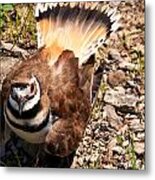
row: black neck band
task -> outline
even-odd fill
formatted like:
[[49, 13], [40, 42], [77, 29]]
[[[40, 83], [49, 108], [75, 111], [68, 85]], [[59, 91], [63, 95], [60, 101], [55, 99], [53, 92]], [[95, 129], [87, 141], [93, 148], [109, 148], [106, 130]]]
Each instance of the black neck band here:
[[7, 114], [6, 109], [5, 112], [7, 119], [9, 122], [13, 127], [23, 131], [33, 133], [41, 131], [44, 127], [46, 127], [49, 121], [50, 112], [48, 113], [46, 117], [41, 123], [42, 124], [33, 125], [27, 124], [23, 125], [15, 123], [16, 122], [11, 121]]
[[13, 108], [10, 103], [8, 99], [7, 106], [8, 108], [15, 118], [20, 119], [31, 119], [35, 117], [37, 113], [41, 110], [40, 103], [40, 101], [38, 101], [38, 103], [31, 109], [27, 111], [22, 112], [22, 115], [20, 115], [18, 111]]

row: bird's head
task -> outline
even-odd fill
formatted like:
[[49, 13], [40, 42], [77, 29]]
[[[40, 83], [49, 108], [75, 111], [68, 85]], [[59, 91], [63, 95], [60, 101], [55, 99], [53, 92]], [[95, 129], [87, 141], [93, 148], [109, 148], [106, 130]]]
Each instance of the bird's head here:
[[9, 102], [14, 109], [19, 112], [19, 115], [23, 114], [22, 113], [22, 112], [27, 111], [31, 109], [38, 103], [40, 99], [41, 93], [40, 85], [38, 80], [35, 76], [31, 75], [30, 77], [23, 80], [18, 79], [16, 80], [12, 80], [11, 87], [11, 89], [9, 97]]

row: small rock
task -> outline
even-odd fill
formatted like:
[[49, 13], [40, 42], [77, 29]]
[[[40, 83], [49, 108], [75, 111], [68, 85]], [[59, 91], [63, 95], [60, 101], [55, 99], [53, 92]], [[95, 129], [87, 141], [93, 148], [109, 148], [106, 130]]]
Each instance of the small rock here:
[[116, 6], [117, 6], [122, 2], [120, 1], [110, 1], [111, 5]]
[[117, 70], [119, 71], [111, 72], [109, 73], [108, 78], [109, 79], [107, 79], [109, 84], [112, 86], [117, 86], [122, 83], [124, 82], [125, 78], [125, 73], [121, 70]]
[[103, 169], [117, 169], [117, 167], [115, 167], [111, 164], [103, 164]]
[[137, 169], [141, 169], [142, 163], [143, 162], [139, 159], [136, 160], [136, 165]]
[[111, 49], [108, 54], [109, 57], [107, 58], [110, 59], [115, 60], [122, 61], [122, 59], [120, 53], [119, 54], [118, 50], [114, 49]]
[[119, 64], [119, 68], [127, 70], [132, 70], [136, 68], [136, 65], [129, 62], [123, 61], [120, 63]]
[[144, 110], [145, 106], [144, 101], [143, 102], [138, 104], [138, 108], [137, 106], [139, 112], [144, 112]]
[[125, 106], [126, 107], [135, 107], [138, 100], [138, 99], [135, 95], [131, 94], [125, 94], [125, 92], [124, 88], [120, 87], [116, 89], [111, 89], [107, 90], [105, 94], [104, 99], [105, 102], [113, 105], [120, 108], [121, 107]]
[[137, 138], [140, 140], [144, 140], [145, 136], [144, 132], [140, 132], [138, 133], [137, 134]]
[[136, 119], [137, 117], [137, 115], [132, 114], [129, 114], [125, 115], [125, 118], [128, 119]]
[[131, 119], [126, 121], [129, 126], [129, 128], [133, 130], [135, 132], [140, 132], [144, 130], [144, 124], [140, 122], [140, 119]]
[[111, 149], [119, 154], [122, 154], [123, 152], [123, 148], [120, 146], [116, 146]]
[[72, 165], [71, 164], [70, 168], [78, 168], [78, 157], [76, 155], [73, 160]]
[[[91, 155], [90, 162], [95, 162], [98, 161], [99, 158], [99, 154], [95, 152], [94, 154]], [[96, 153], [96, 154], [95, 153]]]
[[104, 108], [104, 110], [106, 113], [106, 117], [107, 117], [109, 122], [111, 126], [117, 129], [119, 129], [122, 124], [122, 117], [118, 116], [115, 111], [115, 108], [114, 107], [110, 105], [106, 105]]
[[134, 81], [128, 80], [127, 83], [130, 87], [136, 87], [137, 85]]
[[99, 148], [99, 141], [93, 143], [93, 147], [95, 147], [97, 151], [97, 148]]
[[90, 155], [89, 157], [87, 153], [86, 157], [85, 155], [83, 161], [86, 162], [88, 162], [90, 158]]
[[86, 136], [83, 138], [83, 142], [90, 142], [91, 141], [91, 137], [90, 136]]
[[86, 141], [83, 141], [83, 145], [84, 147], [88, 147], [89, 145], [90, 144]]
[[128, 131], [129, 128], [127, 124], [124, 124], [120, 129], [118, 133], [116, 134], [120, 135], [118, 134], [123, 134]]
[[78, 164], [81, 168], [83, 164], [83, 158], [79, 157], [77, 161]]
[[134, 145], [135, 152], [138, 154], [143, 154], [144, 152], [144, 147], [145, 147], [143, 142], [135, 142]]
[[122, 145], [124, 147], [128, 146], [129, 144], [129, 140], [127, 140], [123, 142]]
[[110, 149], [110, 150], [115, 147], [117, 142], [116, 138], [115, 138], [111, 140], [108, 145], [108, 149]]

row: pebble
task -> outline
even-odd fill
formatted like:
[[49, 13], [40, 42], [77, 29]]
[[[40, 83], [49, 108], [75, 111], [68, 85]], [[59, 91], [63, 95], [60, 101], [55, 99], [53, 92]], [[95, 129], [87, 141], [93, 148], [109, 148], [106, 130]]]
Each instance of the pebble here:
[[81, 158], [81, 155], [78, 159], [78, 161], [77, 161], [79, 166], [82, 167], [83, 165], [83, 158]]
[[131, 120], [127, 121], [128, 124], [130, 129], [134, 130], [134, 132], [137, 132], [145, 130], [144, 129], [144, 123], [143, 125], [140, 121], [140, 119], [129, 119]]
[[111, 140], [108, 145], [108, 148], [111, 149], [116, 146], [117, 141], [115, 137], [114, 139]]
[[111, 126], [117, 129], [119, 129], [119, 128], [122, 124], [122, 117], [117, 115], [117, 114], [114, 107], [110, 105], [106, 105], [104, 108], [104, 112], [105, 111], [107, 116], [106, 116]]
[[123, 142], [122, 145], [124, 147], [128, 146], [129, 144], [129, 140], [127, 140]]
[[135, 107], [138, 100], [138, 98], [133, 94], [125, 94], [125, 89], [124, 89], [121, 87], [120, 86], [118, 90], [118, 88], [116, 89], [111, 89], [107, 90], [105, 94], [104, 99], [105, 102], [120, 108], [121, 107], [125, 106], [128, 107]]
[[143, 154], [145, 149], [143, 148], [145, 148], [144, 143], [145, 142], [134, 142], [134, 149], [137, 154]]
[[136, 65], [132, 63], [124, 61], [123, 60], [120, 64], [119, 62], [119, 68], [122, 69], [127, 70], [131, 70], [136, 69]]
[[124, 151], [122, 147], [120, 146], [114, 146], [112, 149], [113, 151], [119, 153], [117, 154], [121, 154], [125, 152]]
[[108, 78], [107, 80], [110, 85], [113, 86], [117, 86], [125, 81], [125, 73], [121, 70], [116, 70], [118, 71], [111, 72], [109, 73]]
[[108, 56], [109, 54], [109, 59], [120, 61], [122, 62], [123, 61], [120, 54], [117, 49], [113, 49], [109, 50]]
[[130, 87], [136, 87], [137, 85], [134, 81], [128, 80], [127, 83]]
[[144, 132], [141, 132], [137, 133], [137, 138], [140, 140], [144, 140], [145, 136], [145, 133]]

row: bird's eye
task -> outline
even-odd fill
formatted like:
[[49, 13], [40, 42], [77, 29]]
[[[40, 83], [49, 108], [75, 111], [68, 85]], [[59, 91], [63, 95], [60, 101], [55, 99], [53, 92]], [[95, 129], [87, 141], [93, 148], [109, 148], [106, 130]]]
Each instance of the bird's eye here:
[[22, 86], [18, 88], [20, 89], [18, 90], [22, 91], [27, 88], [24, 86]]

